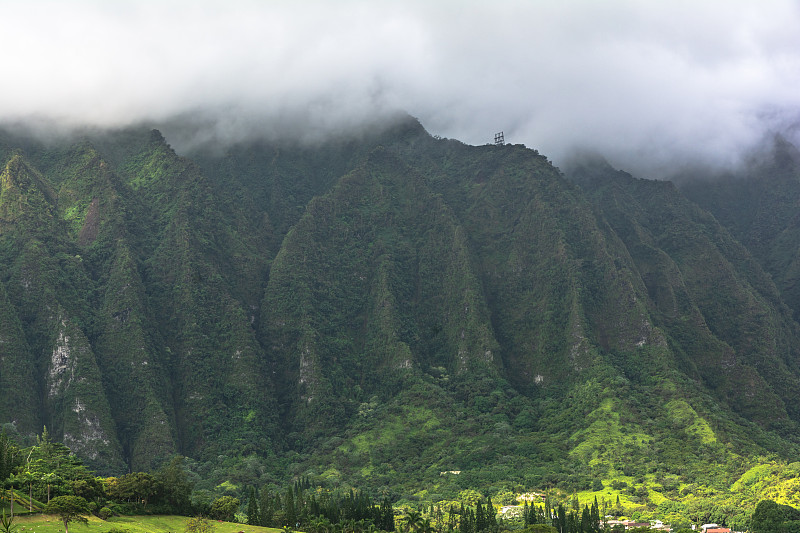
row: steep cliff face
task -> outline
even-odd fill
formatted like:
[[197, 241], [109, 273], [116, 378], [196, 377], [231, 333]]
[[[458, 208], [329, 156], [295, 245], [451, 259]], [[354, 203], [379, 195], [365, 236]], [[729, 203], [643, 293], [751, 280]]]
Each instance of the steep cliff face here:
[[9, 423], [21, 434], [31, 434], [37, 432], [42, 425], [40, 403], [37, 392], [39, 388], [34, 367], [34, 360], [17, 311], [8, 297], [4, 285], [0, 284], [0, 392], [0, 412], [4, 413], [2, 423]]
[[61, 308], [56, 311], [53, 333], [52, 348], [45, 376], [45, 405], [50, 426], [56, 434], [62, 435], [62, 440], [74, 453], [86, 458], [87, 462], [116, 470], [123, 469], [121, 451], [110, 410], [94, 355], [89, 342], [82, 330], [69, 320]]
[[764, 269], [771, 265], [670, 184], [637, 180], [597, 162], [580, 167], [568, 179], [537, 152], [520, 146], [471, 146], [431, 137], [410, 118], [367, 137], [309, 147], [254, 143], [178, 156], [159, 132], [133, 129], [51, 146], [27, 141], [22, 151], [3, 135], [0, 210], [0, 421], [29, 436], [45, 425], [101, 472], [152, 469], [176, 452], [193, 457], [201, 477], [252, 484], [308, 472], [350, 478], [379, 488], [399, 475], [423, 484], [445, 471], [466, 469], [477, 479], [504, 478], [581, 488], [590, 479], [628, 469], [628, 475], [710, 476], [705, 458], [726, 472], [741, 454], [792, 453], [798, 420], [800, 329], [784, 301], [790, 284], [775, 285]]
[[800, 265], [800, 234], [797, 199], [800, 195], [800, 150], [778, 135], [762, 152], [752, 156], [749, 164], [732, 175], [712, 177], [694, 174], [684, 176], [680, 183], [680, 189], [686, 196], [711, 213], [746, 247], [761, 266], [773, 279], [784, 301], [793, 310], [795, 321], [800, 315], [800, 286], [797, 282]]
[[633, 267], [644, 284], [652, 318], [670, 334], [679, 368], [689, 376], [701, 379], [736, 411], [765, 425], [789, 419], [797, 420], [799, 413], [792, 399], [798, 394], [797, 367], [798, 342], [797, 327], [771, 279], [742, 245], [711, 216], [684, 198], [672, 184], [637, 180], [624, 173], [596, 167], [579, 170], [574, 175], [595, 200], [597, 210], [623, 242], [633, 261]]
[[310, 432], [317, 424], [330, 431], [332, 421], [346, 422], [348, 407], [360, 400], [353, 395], [382, 396], [399, 374], [442, 366], [457, 374], [481, 370], [496, 376], [498, 371], [497, 346], [478, 277], [474, 271], [464, 233], [445, 204], [435, 196], [416, 172], [382, 149], [375, 150], [363, 164], [341, 179], [329, 194], [310, 201], [306, 213], [290, 231], [272, 265], [261, 314], [261, 331], [282, 374], [283, 394], [295, 416], [294, 426]]

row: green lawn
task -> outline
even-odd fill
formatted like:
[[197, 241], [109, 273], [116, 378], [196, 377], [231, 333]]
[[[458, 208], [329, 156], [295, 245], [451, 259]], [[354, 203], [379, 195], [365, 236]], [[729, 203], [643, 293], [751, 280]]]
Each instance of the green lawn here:
[[[161, 516], [132, 516], [114, 517], [106, 521], [93, 517], [89, 518], [88, 525], [73, 523], [69, 525], [70, 533], [105, 533], [113, 527], [126, 530], [132, 533], [183, 533], [187, 518], [179, 516], [163, 515]], [[54, 516], [34, 515], [30, 516], [17, 517], [14, 523], [19, 526], [16, 532], [55, 533], [64, 533], [63, 524]], [[234, 523], [214, 521], [215, 533], [277, 533], [283, 530]]]

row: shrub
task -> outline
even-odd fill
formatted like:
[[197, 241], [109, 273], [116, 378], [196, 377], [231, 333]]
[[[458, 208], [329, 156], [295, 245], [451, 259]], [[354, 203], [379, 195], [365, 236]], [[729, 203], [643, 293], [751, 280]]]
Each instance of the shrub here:
[[206, 519], [201, 517], [197, 517], [193, 518], [189, 518], [185, 530], [188, 533], [209, 533], [213, 532], [215, 527], [213, 523]]
[[240, 504], [240, 500], [230, 496], [223, 496], [212, 501], [209, 514], [211, 518], [218, 520], [229, 521], [233, 521], [236, 510], [237, 511]]

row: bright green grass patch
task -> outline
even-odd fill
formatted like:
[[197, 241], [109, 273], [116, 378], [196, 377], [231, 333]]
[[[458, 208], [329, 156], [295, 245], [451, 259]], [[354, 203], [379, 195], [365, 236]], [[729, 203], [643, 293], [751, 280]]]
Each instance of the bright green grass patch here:
[[663, 494], [649, 487], [648, 488], [648, 498], [653, 504], [658, 505], [669, 499], [662, 495]]
[[768, 499], [780, 504], [789, 505], [796, 508], [800, 506], [800, 478], [796, 478], [787, 479], [769, 487], [761, 495], [761, 499]]
[[640, 447], [649, 445], [652, 440], [650, 436], [629, 426], [623, 427], [620, 421], [620, 414], [615, 409], [615, 399], [607, 398], [601, 401], [601, 405], [587, 416], [587, 420], [592, 422], [587, 428], [578, 431], [571, 436], [570, 441], [579, 443], [568, 453], [572, 456], [588, 462], [591, 467], [595, 468], [605, 463], [602, 450], [623, 449], [624, 445]]
[[716, 442], [716, 436], [706, 420], [699, 416], [695, 410], [684, 400], [677, 399], [669, 402], [665, 405], [666, 409], [673, 421], [682, 426], [687, 433], [699, 437], [704, 444], [712, 444]]
[[778, 465], [774, 463], [769, 463], [767, 464], [761, 464], [749, 469], [731, 486], [731, 490], [735, 492], [750, 490], [758, 486], [759, 482], [766, 479], [772, 480], [773, 477], [778, 470]]
[[577, 498], [580, 507], [591, 506], [596, 499], [602, 513], [604, 501], [606, 506], [606, 511], [610, 512], [615, 506], [618, 497], [621, 507], [626, 511], [631, 512], [635, 510], [644, 508], [643, 504], [634, 502], [630, 500], [628, 495], [624, 493], [612, 490], [608, 488], [598, 492], [588, 491], [580, 491], [572, 495]]
[[731, 492], [742, 492], [757, 500], [769, 499], [781, 504], [790, 505], [796, 507], [800, 506], [800, 464], [792, 463], [788, 465], [771, 462], [753, 467], [743, 474], [731, 487]]
[[[89, 524], [70, 523], [69, 527], [70, 533], [103, 533], [108, 531], [112, 528], [127, 530], [131, 533], [179, 533], [184, 532], [188, 517], [169, 515], [160, 515], [158, 516], [133, 516], [113, 517], [106, 522], [96, 517], [89, 517]], [[17, 532], [36, 533], [64, 533], [63, 525], [56, 516], [36, 515], [25, 517], [16, 517], [15, 522], [19, 527]], [[273, 533], [283, 531], [278, 529], [259, 527], [236, 523], [213, 521], [215, 533], [235, 533], [241, 531], [248, 533]]]

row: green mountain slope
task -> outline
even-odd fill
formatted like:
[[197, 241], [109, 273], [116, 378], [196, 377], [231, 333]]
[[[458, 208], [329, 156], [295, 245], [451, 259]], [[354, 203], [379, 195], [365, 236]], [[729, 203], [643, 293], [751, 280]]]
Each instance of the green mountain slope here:
[[793, 400], [798, 395], [796, 325], [772, 282], [749, 253], [712, 217], [687, 201], [671, 184], [637, 180], [625, 174], [595, 170], [577, 170], [577, 179], [595, 196], [598, 209], [609, 224], [624, 241], [652, 301], [654, 318], [668, 330], [678, 352], [684, 359], [680, 367], [704, 380], [706, 386], [726, 398], [733, 409], [766, 426], [772, 422], [799, 417]]
[[683, 176], [679, 183], [682, 192], [716, 217], [753, 255], [765, 271], [770, 274], [781, 293], [782, 298], [793, 311], [796, 320], [800, 311], [800, 287], [797, 282], [800, 271], [800, 258], [798, 254], [800, 235], [798, 230], [797, 199], [800, 192], [800, 151], [784, 138], [778, 136], [760, 152], [753, 155], [745, 168], [731, 175], [710, 177], [694, 175]]
[[738, 229], [694, 204], [671, 184], [640, 180], [590, 160], [566, 177], [538, 153], [521, 146], [474, 146], [432, 137], [409, 117], [369, 134], [312, 146], [256, 141], [177, 154], [159, 132], [135, 128], [46, 144], [6, 132], [0, 137], [3, 172], [0, 176], [0, 348], [1, 418], [23, 436], [35, 434], [43, 424], [104, 473], [155, 468], [175, 452], [187, 455], [206, 485], [276, 482], [298, 474], [447, 499], [463, 488], [524, 486], [578, 489], [624, 483], [641, 504], [677, 501], [689, 484], [725, 491], [765, 453], [787, 458], [797, 451], [800, 329], [792, 314], [791, 260], [775, 260], [792, 239], [788, 205], [773, 246], [755, 248]]

